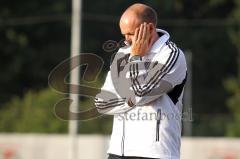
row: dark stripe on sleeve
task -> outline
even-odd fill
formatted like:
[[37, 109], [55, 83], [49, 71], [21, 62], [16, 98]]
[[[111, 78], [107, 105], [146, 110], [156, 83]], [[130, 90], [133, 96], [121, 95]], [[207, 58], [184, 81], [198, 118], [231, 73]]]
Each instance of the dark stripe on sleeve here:
[[[162, 78], [163, 77], [172, 69], [175, 64], [177, 60], [179, 55], [179, 51], [174, 44], [169, 42], [168, 45], [171, 50], [172, 50], [168, 59], [164, 66], [160, 69], [162, 70], [158, 70], [149, 81], [149, 82], [142, 87], [141, 86], [138, 81], [136, 76], [132, 77], [130, 73], [130, 76], [132, 79], [133, 77], [133, 87], [135, 94], [139, 96], [143, 96], [148, 93], [159, 83]], [[131, 70], [131, 66], [130, 68], [130, 72], [132, 71], [135, 75], [135, 69]], [[137, 68], [137, 73], [138, 71], [138, 66]], [[139, 86], [139, 89], [136, 87]], [[137, 64], [136, 62], [135, 64]]]
[[179, 98], [183, 91], [187, 78], [187, 72], [184, 80], [183, 80], [181, 84], [177, 85], [173, 88], [173, 90], [168, 93], [167, 94], [174, 104], [176, 104], [177, 103]]

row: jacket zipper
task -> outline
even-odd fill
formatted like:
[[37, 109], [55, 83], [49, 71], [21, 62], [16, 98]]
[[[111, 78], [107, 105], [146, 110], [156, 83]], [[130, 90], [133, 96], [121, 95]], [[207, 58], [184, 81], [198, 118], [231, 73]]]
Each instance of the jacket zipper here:
[[125, 133], [125, 115], [124, 113], [123, 124], [123, 132], [121, 146], [121, 151], [123, 157], [124, 155], [124, 147]]
[[156, 142], [159, 142], [159, 135], [160, 131], [159, 133], [160, 129], [160, 125], [161, 113], [161, 109], [158, 109], [157, 112], [157, 116], [156, 129]]

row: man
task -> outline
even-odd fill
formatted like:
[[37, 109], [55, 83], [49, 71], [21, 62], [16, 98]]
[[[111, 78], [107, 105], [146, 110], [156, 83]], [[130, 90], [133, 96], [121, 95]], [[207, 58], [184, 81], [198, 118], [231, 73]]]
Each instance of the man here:
[[108, 149], [109, 159], [136, 159], [140, 158], [173, 159], [180, 159], [180, 153], [181, 123], [182, 101], [183, 91], [187, 73], [185, 58], [183, 53], [174, 43], [169, 40], [169, 35], [165, 30], [156, 29], [157, 21], [157, 17], [156, 13], [151, 7], [138, 3], [129, 7], [122, 15], [119, 23], [121, 31], [125, 38], [127, 46], [120, 48], [112, 63], [101, 91], [96, 97], [95, 104], [99, 112], [105, 114], [114, 115], [114, 121], [109, 150]]

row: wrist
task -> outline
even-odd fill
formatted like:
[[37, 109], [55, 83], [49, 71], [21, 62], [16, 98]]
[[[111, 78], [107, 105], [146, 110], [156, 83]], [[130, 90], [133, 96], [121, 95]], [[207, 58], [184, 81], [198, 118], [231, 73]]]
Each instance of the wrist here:
[[144, 55], [144, 53], [137, 52], [133, 53], [135, 52], [131, 52], [131, 56], [138, 56], [143, 57]]
[[139, 55], [133, 55], [129, 60], [130, 62], [139, 61], [139, 62], [142, 61], [142, 57]]

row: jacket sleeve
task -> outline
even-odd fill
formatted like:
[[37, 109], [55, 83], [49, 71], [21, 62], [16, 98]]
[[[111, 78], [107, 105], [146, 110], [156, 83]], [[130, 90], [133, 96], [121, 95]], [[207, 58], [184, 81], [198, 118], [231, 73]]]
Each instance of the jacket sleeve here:
[[111, 72], [109, 71], [106, 78], [105, 82], [102, 88], [100, 93], [96, 95], [95, 101], [95, 105], [99, 113], [104, 114], [112, 115], [117, 114], [124, 113], [128, 111], [134, 107], [130, 107], [126, 102], [126, 97], [120, 97], [116, 91], [112, 81]]
[[142, 105], [146, 104], [155, 100], [164, 94], [170, 91], [177, 85], [185, 81], [187, 73], [187, 69], [186, 64], [185, 57], [182, 51], [176, 47], [173, 43], [171, 42], [166, 45], [164, 50], [159, 54], [155, 55], [155, 56], [149, 67], [146, 70], [146, 63], [138, 61], [130, 62], [128, 68], [130, 74], [126, 76], [131, 80], [131, 88], [133, 92], [134, 96], [131, 96], [131, 102], [135, 105]]

